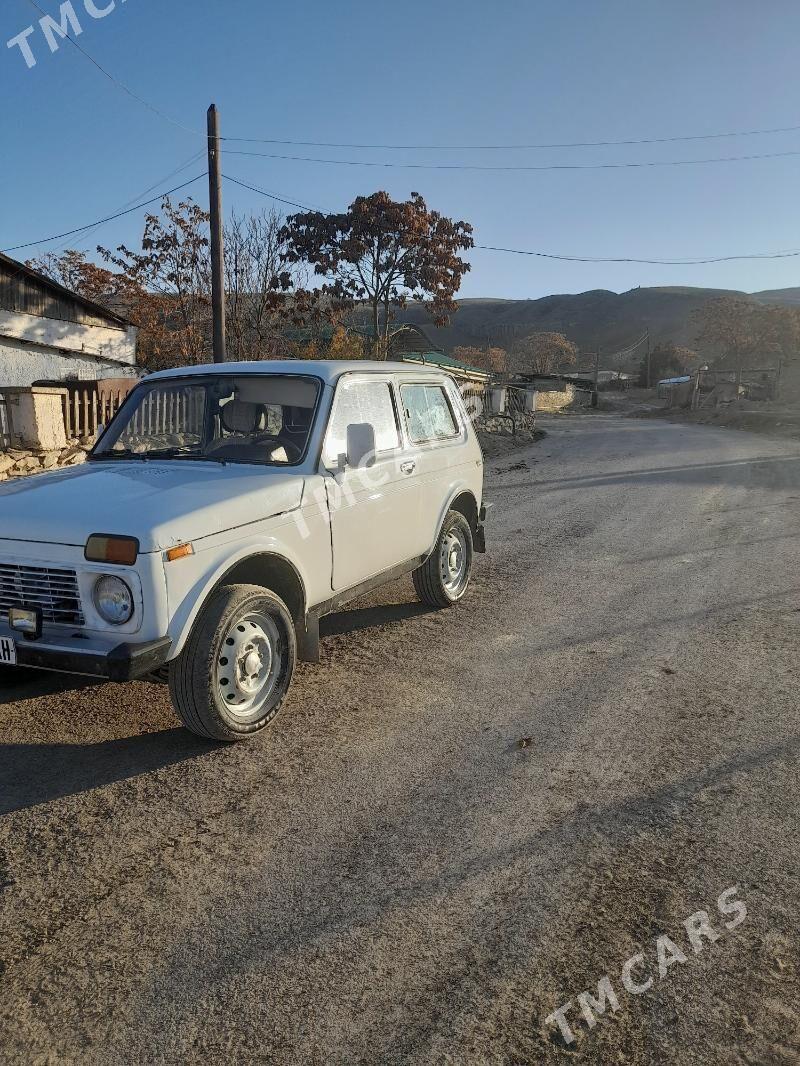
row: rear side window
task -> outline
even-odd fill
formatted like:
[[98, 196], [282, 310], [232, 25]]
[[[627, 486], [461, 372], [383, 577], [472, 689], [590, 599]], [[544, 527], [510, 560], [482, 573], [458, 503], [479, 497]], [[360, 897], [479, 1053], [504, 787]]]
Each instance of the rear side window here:
[[400, 443], [398, 425], [389, 382], [360, 382], [348, 383], [344, 381], [339, 385], [329, 426], [324, 452], [325, 465], [335, 464], [339, 455], [347, 451], [347, 425], [368, 423], [374, 427], [377, 454], [399, 448]]
[[416, 444], [455, 438], [459, 432], [451, 407], [443, 387], [439, 385], [415, 385], [401, 385], [401, 394], [410, 440]]

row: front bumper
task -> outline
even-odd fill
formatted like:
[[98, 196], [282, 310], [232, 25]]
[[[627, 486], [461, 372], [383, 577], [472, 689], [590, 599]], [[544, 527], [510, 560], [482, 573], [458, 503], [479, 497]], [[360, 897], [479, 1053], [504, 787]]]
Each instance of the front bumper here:
[[166, 663], [172, 641], [167, 637], [142, 643], [124, 643], [108, 646], [91, 646], [92, 642], [69, 639], [56, 643], [46, 636], [40, 640], [27, 640], [5, 626], [0, 626], [0, 635], [9, 637], [14, 640], [17, 653], [17, 662], [19, 666], [98, 678], [116, 682], [128, 681], [143, 677], [157, 670]]

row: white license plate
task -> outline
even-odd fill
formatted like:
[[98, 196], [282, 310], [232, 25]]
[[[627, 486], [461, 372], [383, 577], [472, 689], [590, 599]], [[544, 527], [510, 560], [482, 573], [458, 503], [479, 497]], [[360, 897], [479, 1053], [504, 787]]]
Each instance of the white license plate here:
[[15, 665], [17, 661], [16, 647], [14, 641], [7, 638], [0, 638], [0, 665]]

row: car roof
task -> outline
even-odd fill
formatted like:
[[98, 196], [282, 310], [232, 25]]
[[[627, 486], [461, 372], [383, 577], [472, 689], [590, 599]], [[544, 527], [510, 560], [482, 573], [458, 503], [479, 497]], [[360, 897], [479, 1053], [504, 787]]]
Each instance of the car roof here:
[[190, 376], [233, 375], [257, 374], [266, 375], [301, 375], [318, 377], [330, 385], [345, 373], [400, 373], [413, 375], [426, 374], [440, 378], [448, 376], [441, 368], [397, 361], [351, 360], [310, 360], [290, 359], [286, 360], [272, 360], [213, 363], [180, 367], [154, 373], [143, 379], [149, 382], [156, 380]]

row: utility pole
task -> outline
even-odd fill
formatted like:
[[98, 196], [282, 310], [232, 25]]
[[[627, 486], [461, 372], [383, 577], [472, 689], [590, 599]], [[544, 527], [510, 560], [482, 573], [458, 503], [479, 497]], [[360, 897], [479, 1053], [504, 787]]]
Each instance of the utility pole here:
[[591, 405], [594, 409], [598, 407], [599, 399], [599, 381], [600, 359], [600, 346], [598, 345], [595, 356], [594, 377], [594, 389], [591, 398]]
[[208, 110], [207, 120], [208, 138], [208, 163], [210, 214], [212, 283], [213, 349], [214, 363], [226, 362], [226, 340], [223, 231], [221, 155], [220, 150], [219, 117], [216, 105], [212, 104]]

